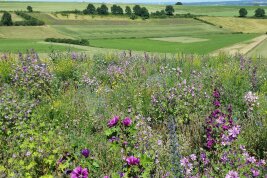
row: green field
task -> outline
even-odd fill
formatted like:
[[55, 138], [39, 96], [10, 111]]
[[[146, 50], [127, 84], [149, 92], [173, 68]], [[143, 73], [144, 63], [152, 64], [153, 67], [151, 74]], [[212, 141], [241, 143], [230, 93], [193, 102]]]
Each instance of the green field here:
[[251, 39], [257, 36], [256, 34], [221, 34], [217, 35], [196, 36], [200, 38], [209, 39], [208, 41], [200, 42], [189, 43], [169, 42], [159, 41], [148, 39], [109, 39], [91, 40], [91, 45], [97, 47], [108, 48], [112, 48], [126, 50], [131, 50], [129, 49], [140, 51], [158, 52], [165, 53], [188, 53], [207, 54], [211, 52], [220, 48]]
[[0, 39], [0, 52], [9, 53], [9, 52], [14, 53], [22, 52], [23, 53], [30, 49], [34, 49], [34, 50], [39, 52], [40, 53], [48, 53], [52, 51], [52, 50], [63, 51], [81, 51], [77, 48], [71, 47], [67, 45], [66, 46], [51, 44], [42, 43], [38, 40], [34, 40], [30, 39], [29, 40], [25, 39]]

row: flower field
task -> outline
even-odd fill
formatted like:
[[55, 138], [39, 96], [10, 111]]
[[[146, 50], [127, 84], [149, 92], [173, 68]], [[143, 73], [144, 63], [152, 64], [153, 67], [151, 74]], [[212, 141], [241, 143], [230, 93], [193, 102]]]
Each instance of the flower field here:
[[0, 56], [0, 121], [1, 125], [0, 138], [0, 177], [52, 178], [56, 177], [87, 178], [217, 178], [267, 178], [267, 62], [265, 58], [250, 58], [241, 55], [229, 56], [222, 54], [216, 57], [184, 54], [169, 56], [135, 53], [127, 51], [118, 54], [114, 53], [97, 54], [90, 56], [82, 52], [52, 52], [42, 59], [33, 49], [25, 54], [4, 54]]

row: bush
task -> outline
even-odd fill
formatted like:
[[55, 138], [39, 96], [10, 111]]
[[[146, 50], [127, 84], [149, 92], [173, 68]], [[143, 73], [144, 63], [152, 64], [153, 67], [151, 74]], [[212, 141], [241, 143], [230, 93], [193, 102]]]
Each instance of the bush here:
[[50, 38], [46, 38], [45, 41], [47, 42], [62, 43], [73, 44], [77, 45], [88, 46], [89, 44], [88, 40], [84, 39], [78, 40], [70, 39], [66, 39]]
[[23, 12], [16, 11], [16, 13], [15, 11], [16, 15], [20, 16], [26, 20], [27, 21], [19, 21], [14, 23], [15, 26], [40, 26], [45, 25], [44, 21], [42, 21], [31, 16]]
[[245, 8], [241, 8], [239, 11], [239, 17], [246, 17], [248, 13], [246, 9]]
[[132, 11], [130, 7], [128, 6], [126, 6], [125, 11], [126, 14], [130, 16], [132, 13]]
[[1, 24], [5, 26], [12, 26], [13, 24], [11, 14], [8, 12], [4, 12], [4, 13], [1, 20]]

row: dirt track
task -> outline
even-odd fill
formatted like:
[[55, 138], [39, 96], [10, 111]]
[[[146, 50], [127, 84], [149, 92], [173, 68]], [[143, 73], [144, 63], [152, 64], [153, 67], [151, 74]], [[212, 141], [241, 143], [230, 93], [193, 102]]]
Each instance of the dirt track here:
[[264, 41], [266, 38], [267, 40], [267, 35], [264, 35], [257, 37], [249, 41], [241, 43], [236, 44], [232, 46], [219, 49], [212, 53], [211, 55], [218, 55], [220, 53], [226, 53], [232, 55], [234, 55], [238, 53], [241, 54], [247, 54], [249, 52]]

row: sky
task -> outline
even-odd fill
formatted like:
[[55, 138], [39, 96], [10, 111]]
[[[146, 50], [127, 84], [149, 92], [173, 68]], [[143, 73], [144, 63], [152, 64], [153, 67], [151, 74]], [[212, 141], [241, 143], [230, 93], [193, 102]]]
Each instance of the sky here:
[[[229, 1], [240, 1], [238, 0], [45, 0], [48, 1], [70, 1], [74, 2], [72, 1], [83, 2], [81, 1], [90, 2], [98, 2], [102, 3], [102, 2], [106, 3], [119, 2], [124, 3], [134, 2], [153, 3], [158, 3], [171, 2], [175, 2], [180, 1], [184, 3], [191, 2], [212, 2]], [[21, 1], [46, 1], [44, 0], [18, 0]], [[4, 0], [7, 1], [9, 0]]]

